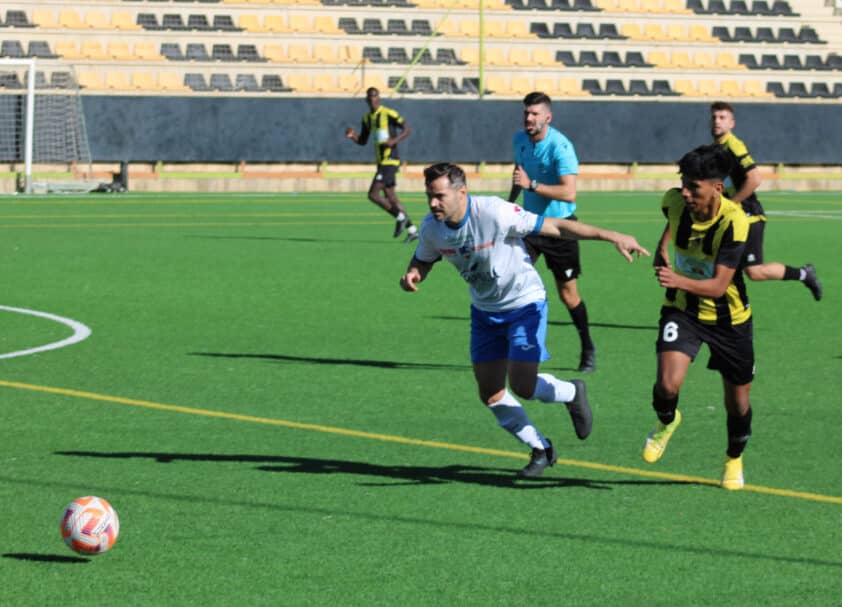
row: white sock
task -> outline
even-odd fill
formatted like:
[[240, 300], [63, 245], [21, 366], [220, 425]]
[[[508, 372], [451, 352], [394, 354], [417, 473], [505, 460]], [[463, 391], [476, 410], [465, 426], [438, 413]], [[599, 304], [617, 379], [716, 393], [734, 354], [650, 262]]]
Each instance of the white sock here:
[[501, 399], [488, 406], [497, 419], [500, 426], [521, 441], [533, 448], [545, 449], [547, 445], [544, 438], [532, 424], [522, 406], [507, 390]]
[[559, 379], [548, 373], [540, 373], [537, 377], [535, 392], [531, 399], [533, 400], [537, 399], [543, 402], [551, 402], [566, 403], [570, 402], [574, 399], [576, 392], [576, 388], [573, 383]]
[[407, 218], [406, 217], [405, 213], [401, 212], [400, 211], [396, 217], [397, 222], [398, 221], [402, 221]]
[[417, 227], [413, 224], [414, 225], [409, 226], [407, 230], [409, 234], [415, 234], [417, 231]]

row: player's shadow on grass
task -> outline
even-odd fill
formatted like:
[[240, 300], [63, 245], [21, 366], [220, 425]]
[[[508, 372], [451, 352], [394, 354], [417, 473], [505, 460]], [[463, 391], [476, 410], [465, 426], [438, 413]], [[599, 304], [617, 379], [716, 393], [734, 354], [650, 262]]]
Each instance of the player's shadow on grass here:
[[[640, 330], [658, 332], [658, 325], [635, 325], [598, 322], [589, 322], [590, 327], [595, 327], [611, 329]], [[438, 320], [448, 320], [459, 321], [469, 323], [471, 318], [462, 316], [437, 315], [429, 317]], [[573, 322], [549, 321], [547, 325], [556, 326], [573, 326]]]
[[189, 355], [215, 358], [248, 359], [256, 359], [280, 362], [307, 363], [329, 365], [346, 365], [372, 367], [390, 369], [453, 370], [467, 370], [471, 368], [469, 365], [461, 364], [433, 363], [420, 363], [365, 359], [296, 356], [279, 354], [200, 352], [190, 352]]
[[551, 470], [539, 479], [515, 479], [516, 469], [494, 468], [454, 465], [439, 467], [395, 465], [385, 465], [343, 460], [240, 454], [230, 455], [135, 452], [58, 451], [54, 454], [67, 456], [124, 459], [152, 459], [160, 463], [171, 463], [177, 461], [212, 462], [239, 462], [257, 464], [256, 470], [279, 473], [325, 475], [340, 474], [390, 479], [389, 482], [364, 482], [359, 484], [366, 486], [433, 485], [452, 483], [459, 483], [515, 489], [563, 488], [584, 488], [598, 490], [611, 490], [611, 485], [647, 485], [696, 484], [691, 482], [662, 480], [627, 480], [611, 481], [556, 477]]
[[25, 553], [4, 553], [1, 557], [19, 560], [50, 563], [64, 563], [68, 564], [75, 563], [89, 563], [91, 559], [87, 558], [49, 554]]

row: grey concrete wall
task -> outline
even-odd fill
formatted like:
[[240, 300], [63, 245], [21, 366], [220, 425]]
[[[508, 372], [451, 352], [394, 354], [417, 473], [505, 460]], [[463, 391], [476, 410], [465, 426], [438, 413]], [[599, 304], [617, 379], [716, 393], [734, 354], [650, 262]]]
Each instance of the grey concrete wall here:
[[[318, 99], [288, 98], [85, 96], [83, 102], [93, 160], [104, 161], [267, 162], [372, 162], [373, 147], [361, 148], [343, 137], [346, 126], [359, 127], [360, 118], [367, 109], [363, 99]], [[571, 138], [582, 163], [671, 163], [688, 150], [708, 140], [708, 103], [650, 102], [555, 101], [553, 124]], [[509, 100], [435, 100], [397, 99], [384, 102], [402, 113], [415, 132], [401, 146], [401, 157], [410, 162], [419, 163], [445, 160], [460, 162], [511, 162], [511, 136], [521, 125], [521, 102]], [[747, 142], [757, 162], [795, 164], [842, 164], [842, 104], [745, 103], [737, 105], [737, 134]]]

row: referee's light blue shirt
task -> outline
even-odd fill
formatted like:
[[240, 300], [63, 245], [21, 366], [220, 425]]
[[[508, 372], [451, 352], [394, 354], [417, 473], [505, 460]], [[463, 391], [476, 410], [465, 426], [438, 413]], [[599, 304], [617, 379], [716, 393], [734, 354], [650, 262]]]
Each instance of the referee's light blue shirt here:
[[[570, 174], [578, 174], [578, 160], [572, 142], [558, 130], [550, 125], [547, 135], [539, 142], [533, 143], [525, 131], [518, 132], [513, 139], [514, 162], [523, 167], [529, 177], [543, 184], [556, 185], [560, 184], [560, 176]], [[523, 205], [526, 210], [543, 216], [564, 218], [573, 214], [577, 208], [575, 202], [551, 199], [527, 190], [523, 190]]]

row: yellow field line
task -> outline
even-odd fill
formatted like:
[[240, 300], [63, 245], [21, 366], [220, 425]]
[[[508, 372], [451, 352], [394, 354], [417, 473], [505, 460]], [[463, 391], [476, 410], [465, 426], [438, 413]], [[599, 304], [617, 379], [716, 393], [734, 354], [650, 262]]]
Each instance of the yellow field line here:
[[[62, 388], [0, 380], [0, 386], [17, 389], [54, 394], [159, 410], [299, 429], [388, 442], [517, 459], [527, 459], [527, 455], [509, 451], [410, 438], [315, 424], [303, 423], [197, 408], [165, 404]], [[657, 472], [577, 460], [558, 459], [557, 465], [561, 465], [643, 477], [654, 478], [679, 482], [703, 484], [716, 486], [720, 482], [706, 478], [670, 473]], [[753, 485], [745, 485], [743, 490], [772, 495], [838, 504], [842, 504], [842, 497], [833, 496]]]

